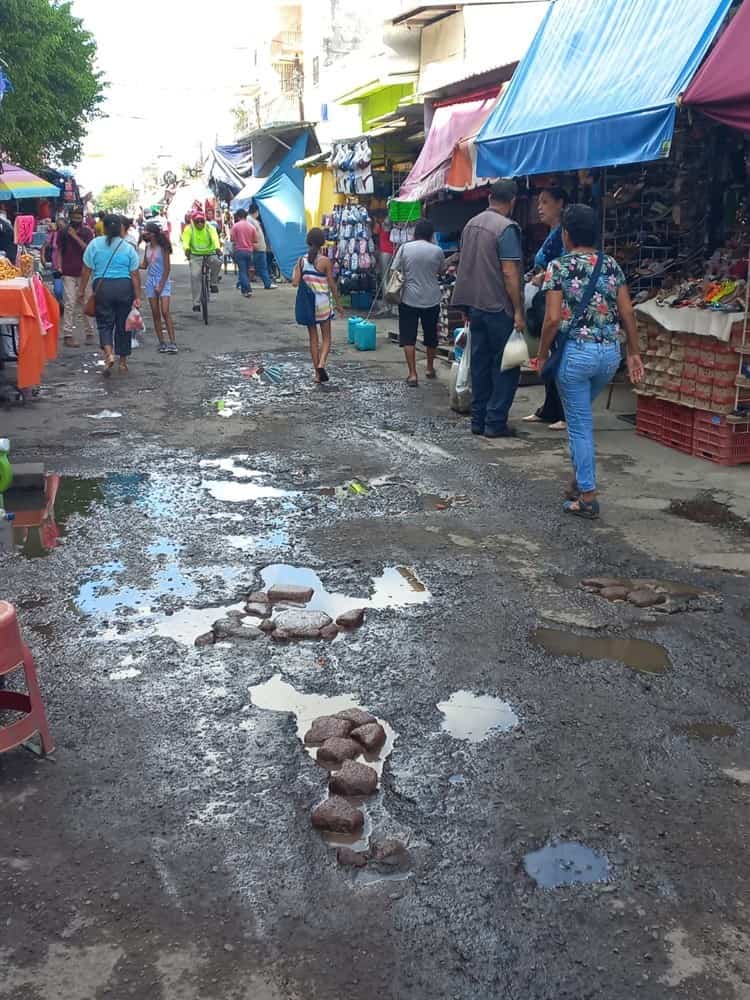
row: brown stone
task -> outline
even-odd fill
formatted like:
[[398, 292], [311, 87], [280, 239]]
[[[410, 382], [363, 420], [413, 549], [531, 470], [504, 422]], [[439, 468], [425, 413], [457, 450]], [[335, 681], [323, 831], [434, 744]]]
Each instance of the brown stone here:
[[239, 640], [254, 640], [260, 638], [263, 634], [258, 628], [248, 625], [237, 624], [232, 630], [229, 636], [230, 639]]
[[598, 592], [599, 596], [610, 601], [623, 601], [627, 599], [629, 591], [627, 587], [620, 585], [616, 585], [603, 588]]
[[301, 604], [307, 603], [314, 596], [314, 589], [312, 588], [290, 585], [278, 584], [271, 587], [268, 592], [268, 597], [271, 602], [275, 604], [282, 602], [287, 602]]
[[270, 619], [266, 619], [261, 621], [258, 627], [264, 632], [268, 633], [274, 631], [276, 627], [274, 622]]
[[273, 641], [280, 643], [288, 642], [291, 641], [292, 637], [289, 633], [281, 629], [279, 629], [274, 626], [274, 630], [270, 633]]
[[226, 619], [242, 620], [245, 616], [245, 611], [240, 609], [231, 609], [226, 612]]
[[354, 726], [351, 722], [330, 716], [325, 716], [314, 719], [310, 728], [305, 735], [304, 739], [305, 745], [322, 745], [326, 740], [334, 738], [347, 737]]
[[335, 737], [327, 740], [318, 748], [316, 760], [322, 765], [334, 768], [341, 766], [345, 760], [354, 758], [362, 753], [362, 746], [353, 739]]
[[230, 637], [233, 631], [238, 625], [237, 620], [232, 618], [223, 618], [214, 622], [212, 627], [214, 634], [217, 639], [224, 639]]
[[395, 838], [387, 838], [373, 843], [371, 843], [371, 853], [372, 859], [382, 864], [396, 866], [400, 864], [405, 860], [408, 853], [407, 845]]
[[347, 867], [351, 867], [362, 868], [366, 866], [368, 861], [368, 854], [364, 852], [359, 852], [347, 847], [340, 847], [337, 852], [337, 860], [340, 865]]
[[617, 578], [605, 577], [594, 577], [581, 580], [581, 585], [584, 589], [597, 590], [601, 590], [608, 587], [618, 586], [622, 584], [621, 580]]
[[339, 616], [336, 620], [336, 624], [342, 628], [352, 629], [361, 626], [364, 621], [365, 613], [365, 608], [351, 610]]
[[331, 832], [348, 833], [355, 833], [364, 826], [364, 816], [361, 810], [352, 805], [347, 799], [336, 796], [331, 796], [320, 804], [313, 810], [311, 818], [314, 827]]
[[330, 625], [326, 626], [320, 630], [320, 638], [329, 641], [334, 639], [338, 636], [340, 629], [335, 623]]
[[267, 605], [271, 603], [268, 594], [264, 592], [253, 592], [247, 596], [246, 600], [248, 604], [263, 604]]
[[274, 620], [278, 629], [282, 629], [295, 638], [319, 638], [321, 629], [333, 623], [331, 618], [323, 612], [303, 609], [289, 609], [276, 615]]
[[259, 603], [247, 602], [245, 606], [244, 614], [248, 616], [264, 619], [269, 615], [269, 605], [266, 603]]
[[203, 647], [214, 644], [215, 638], [213, 631], [211, 631], [198, 636], [193, 643], [197, 647]]
[[378, 723], [369, 723], [353, 729], [350, 734], [351, 738], [358, 741], [369, 753], [376, 753], [382, 748], [386, 741], [386, 733], [383, 727]]
[[336, 713], [336, 717], [340, 719], [345, 719], [350, 721], [357, 727], [372, 723], [377, 723], [376, 717], [367, 711], [357, 708], [352, 708]]
[[639, 589], [630, 591], [627, 597], [628, 602], [639, 608], [645, 608], [665, 603], [666, 599], [666, 595], [657, 593], [649, 589]]
[[378, 776], [375, 769], [363, 763], [351, 760], [345, 760], [340, 770], [330, 775], [329, 788], [332, 793], [345, 796], [368, 796], [375, 793], [378, 783]]

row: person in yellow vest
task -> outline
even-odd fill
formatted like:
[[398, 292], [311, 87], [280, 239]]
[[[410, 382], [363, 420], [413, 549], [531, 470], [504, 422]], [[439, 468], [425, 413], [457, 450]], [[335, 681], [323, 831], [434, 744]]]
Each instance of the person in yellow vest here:
[[182, 246], [189, 264], [192, 299], [194, 312], [200, 312], [201, 276], [203, 258], [209, 257], [211, 293], [218, 293], [218, 282], [221, 269], [221, 246], [218, 232], [215, 227], [206, 224], [206, 216], [201, 212], [195, 212], [182, 234]]

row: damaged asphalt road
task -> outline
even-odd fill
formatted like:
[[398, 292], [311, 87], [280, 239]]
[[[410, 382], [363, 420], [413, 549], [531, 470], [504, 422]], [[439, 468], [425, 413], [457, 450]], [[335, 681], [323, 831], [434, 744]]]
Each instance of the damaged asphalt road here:
[[[617, 513], [617, 494], [640, 496], [637, 468], [614, 486], [623, 456], [601, 457], [609, 487], [597, 525], [561, 517], [561, 445], [539, 435], [493, 445], [471, 438], [465, 419], [450, 412], [444, 383], [406, 389], [398, 350], [383, 343], [374, 356], [348, 350], [339, 323], [329, 387], [314, 388], [288, 287], [241, 300], [225, 279], [207, 330], [190, 314], [183, 269], [178, 269], [176, 311], [180, 356], [158, 356], [152, 343], [134, 354], [130, 376], [101, 380], [92, 353], [68, 351], [50, 371], [42, 398], [29, 407], [0, 411], [0, 428], [18, 461], [41, 461], [60, 478], [54, 514], [60, 543], [50, 550], [34, 528], [0, 559], [1, 596], [14, 602], [38, 666], [57, 752], [47, 760], [21, 750], [0, 757], [1, 1000], [372, 1000], [561, 1000], [690, 997], [742, 1000], [750, 995], [750, 947], [745, 910], [747, 805], [750, 787], [747, 578], [694, 564], [705, 528], [656, 505], [633, 526]], [[309, 820], [328, 779], [298, 738], [297, 708], [315, 696], [336, 711], [357, 705], [393, 728], [379, 793], [368, 807], [370, 860], [364, 868], [345, 866]], [[199, 649], [192, 642], [254, 591], [300, 578], [317, 580], [322, 610], [368, 607], [363, 627], [326, 642], [227, 639]], [[592, 576], [680, 582], [710, 593], [711, 600], [667, 613], [600, 598], [577, 584]], [[250, 689], [274, 680], [289, 709], [255, 703]], [[744, 555], [745, 537], [734, 530], [726, 545]], [[540, 629], [565, 636], [562, 649], [551, 646]]]

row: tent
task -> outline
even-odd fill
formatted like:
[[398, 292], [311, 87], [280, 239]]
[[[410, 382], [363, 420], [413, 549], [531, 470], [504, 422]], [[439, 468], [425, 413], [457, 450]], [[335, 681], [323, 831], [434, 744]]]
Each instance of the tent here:
[[400, 188], [399, 200], [420, 201], [445, 188], [455, 148], [461, 139], [475, 133], [485, 121], [496, 103], [497, 97], [493, 95], [479, 99], [449, 104], [437, 107], [423, 148], [412, 169]]
[[306, 251], [306, 222], [303, 189], [305, 172], [294, 164], [306, 155], [308, 137], [306, 133], [298, 136], [293, 146], [288, 150], [272, 173], [267, 178], [251, 177], [231, 204], [231, 210], [247, 209], [253, 200], [258, 204], [264, 229], [279, 266], [285, 277], [290, 278], [296, 262]]
[[512, 79], [506, 93], [478, 135], [477, 171], [484, 176], [514, 176], [656, 160], [670, 155], [678, 98], [693, 77], [729, 10], [732, 0], [631, 0], [558, 0], [551, 4], [533, 42]]
[[685, 93], [682, 103], [692, 106], [718, 121], [750, 134], [750, 61], [748, 54], [750, 47], [750, 4], [745, 2], [731, 21]]

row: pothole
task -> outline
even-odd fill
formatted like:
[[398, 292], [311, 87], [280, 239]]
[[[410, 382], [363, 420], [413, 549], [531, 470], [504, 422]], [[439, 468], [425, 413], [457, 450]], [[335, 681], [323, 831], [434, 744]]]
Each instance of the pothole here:
[[214, 499], [220, 502], [233, 503], [253, 502], [259, 500], [284, 498], [299, 495], [296, 491], [288, 490], [269, 485], [266, 481], [269, 477], [269, 473], [249, 467], [245, 464], [251, 456], [245, 454], [239, 454], [228, 458], [201, 460], [200, 466], [202, 470], [215, 470], [227, 473], [232, 479], [203, 479], [201, 485], [210, 495]]
[[[612, 577], [603, 576], [585, 578], [578, 583], [580, 588], [610, 602], [624, 602], [640, 609], [670, 614], [682, 611], [719, 611], [723, 604], [720, 596], [704, 589], [680, 582], [653, 579]], [[557, 577], [558, 582], [567, 581], [570, 577]]]
[[715, 500], [710, 494], [699, 494], [696, 498], [689, 500], [671, 500], [668, 511], [675, 516], [697, 523], [728, 529], [735, 533], [750, 537], [750, 524], [745, 520], [734, 513], [728, 505]]
[[727, 739], [736, 735], [737, 731], [735, 727], [729, 724], [714, 722], [697, 722], [673, 726], [673, 731], [680, 735], [684, 735], [691, 739], [708, 742], [718, 739]]
[[451, 694], [448, 700], [438, 703], [437, 707], [444, 716], [441, 726], [442, 730], [458, 740], [465, 740], [472, 743], [478, 743], [497, 733], [507, 733], [519, 726], [519, 718], [509, 703], [488, 695], [477, 695], [467, 690], [460, 690]]
[[665, 649], [661, 645], [645, 640], [614, 637], [590, 637], [564, 631], [546, 628], [537, 628], [533, 633], [532, 642], [552, 655], [575, 657], [590, 661], [606, 660], [619, 662], [630, 669], [640, 673], [655, 674], [665, 673], [672, 668]]
[[58, 546], [67, 533], [67, 522], [72, 515], [90, 515], [93, 505], [104, 500], [99, 480], [65, 477], [49, 472], [45, 477], [44, 490], [21, 490], [11, 487], [4, 495], [4, 504], [7, 511], [14, 514], [14, 521], [6, 522], [11, 538], [11, 543], [18, 553], [27, 558], [47, 557]]
[[562, 886], [580, 883], [585, 884], [609, 881], [610, 863], [606, 856], [576, 841], [555, 841], [536, 851], [528, 853], [524, 858], [523, 864], [527, 874], [542, 888], [557, 888]]

